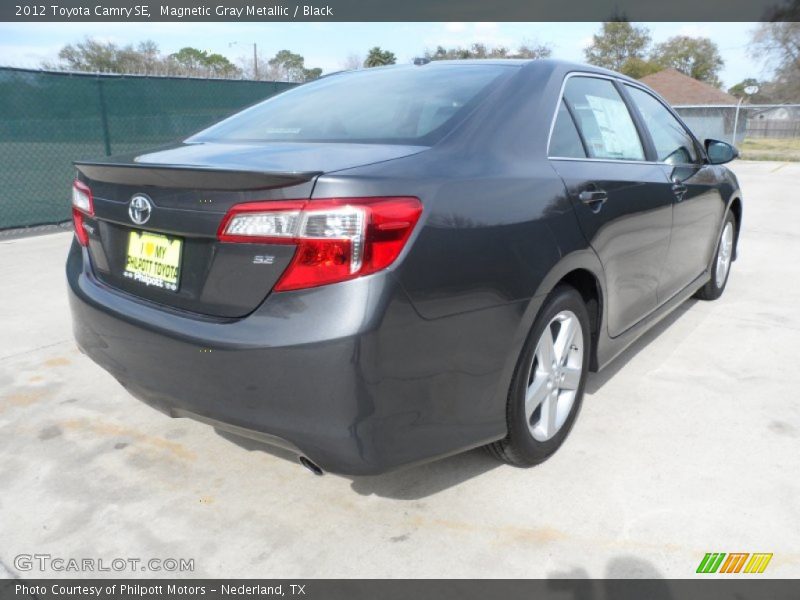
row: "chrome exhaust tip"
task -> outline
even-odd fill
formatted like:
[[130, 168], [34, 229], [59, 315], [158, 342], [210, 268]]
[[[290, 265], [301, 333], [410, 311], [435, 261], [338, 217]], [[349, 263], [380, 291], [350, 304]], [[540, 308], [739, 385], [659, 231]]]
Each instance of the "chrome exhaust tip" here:
[[299, 463], [305, 467], [315, 475], [320, 476], [324, 475], [324, 471], [320, 467], [304, 456], [299, 456]]

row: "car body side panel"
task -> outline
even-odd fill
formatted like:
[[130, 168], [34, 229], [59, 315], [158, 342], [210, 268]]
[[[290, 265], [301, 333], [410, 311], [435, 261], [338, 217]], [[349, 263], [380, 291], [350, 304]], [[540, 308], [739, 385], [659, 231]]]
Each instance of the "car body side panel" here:
[[671, 187], [673, 182], [678, 181], [687, 187], [683, 195], [675, 195], [673, 203], [673, 224], [669, 248], [660, 279], [659, 301], [663, 302], [677, 293], [706, 270], [708, 264], [716, 249], [717, 231], [725, 209], [725, 203], [721, 196], [719, 189], [720, 178], [718, 168], [711, 165], [700, 164], [676, 166], [662, 165], [666, 181], [664, 188]]
[[[664, 183], [664, 176], [660, 166], [648, 163], [582, 160], [551, 160], [552, 165], [565, 182], [586, 238], [597, 253], [603, 266], [607, 283], [607, 331], [612, 338], [629, 328], [658, 306], [658, 294], [659, 275], [667, 255], [672, 223], [672, 193]], [[597, 208], [585, 205], [578, 199], [580, 192], [590, 189], [604, 190], [608, 196], [607, 202]]]
[[[530, 299], [544, 275], [561, 257], [561, 240], [576, 239], [577, 224], [561, 183], [546, 164], [515, 166], [516, 174], [499, 175], [481, 172], [479, 165], [461, 164], [455, 169], [441, 168], [439, 178], [425, 177], [419, 182], [383, 170], [373, 175], [369, 167], [320, 177], [313, 195], [320, 197], [347, 196], [357, 187], [362, 195], [414, 195], [424, 199], [424, 213], [407, 252], [397, 270], [397, 275], [422, 318], [433, 319]], [[518, 172], [524, 169], [529, 173], [526, 178]], [[412, 156], [400, 163], [415, 162]], [[413, 166], [404, 163], [403, 168], [413, 170]]]

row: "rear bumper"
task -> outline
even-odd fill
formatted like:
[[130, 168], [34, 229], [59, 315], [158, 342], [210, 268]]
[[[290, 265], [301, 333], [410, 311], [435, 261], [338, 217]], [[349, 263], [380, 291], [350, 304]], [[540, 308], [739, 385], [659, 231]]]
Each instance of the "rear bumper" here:
[[[495, 394], [504, 376], [501, 357], [487, 353], [487, 327], [500, 337], [513, 332], [496, 328], [499, 322], [512, 326], [507, 309], [497, 316], [493, 311], [434, 322], [421, 320], [389, 273], [320, 288], [272, 295], [252, 314], [242, 319], [223, 321], [206, 320], [166, 310], [113, 290], [95, 279], [88, 268], [84, 250], [74, 243], [66, 265], [74, 332], [79, 347], [138, 398], [174, 417], [191, 417], [282, 447], [308, 458], [326, 471], [354, 475], [373, 474], [487, 443], [505, 435], [504, 394]], [[475, 342], [461, 351], [451, 344], [463, 340], [467, 319], [476, 321]], [[481, 360], [479, 369], [464, 366]]]

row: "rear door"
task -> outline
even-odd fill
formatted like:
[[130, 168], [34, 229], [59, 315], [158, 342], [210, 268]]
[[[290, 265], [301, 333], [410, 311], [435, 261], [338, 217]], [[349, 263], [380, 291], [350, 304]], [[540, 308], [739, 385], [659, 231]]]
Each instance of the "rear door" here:
[[657, 307], [660, 272], [667, 256], [672, 219], [672, 193], [665, 185], [662, 167], [646, 160], [647, 153], [635, 120], [614, 81], [609, 78], [580, 74], [566, 78], [551, 137], [549, 152], [551, 163], [564, 182], [574, 206], [582, 230], [604, 267], [607, 289], [608, 331], [611, 336], [618, 336]]
[[671, 190], [673, 205], [673, 224], [669, 249], [661, 277], [659, 296], [662, 302], [679, 292], [705, 271], [715, 250], [717, 235], [725, 205], [718, 190], [715, 167], [706, 164], [698, 145], [683, 125], [661, 101], [644, 89], [626, 84], [626, 90], [652, 140], [656, 161], [660, 163], [664, 178], [663, 187]]

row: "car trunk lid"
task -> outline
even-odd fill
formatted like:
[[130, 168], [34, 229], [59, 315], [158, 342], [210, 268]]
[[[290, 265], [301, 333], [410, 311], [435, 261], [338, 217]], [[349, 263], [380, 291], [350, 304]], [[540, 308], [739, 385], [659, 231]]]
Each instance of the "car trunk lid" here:
[[143, 155], [76, 163], [80, 179], [92, 190], [94, 215], [85, 219], [90, 258], [95, 276], [108, 286], [167, 307], [215, 317], [234, 318], [249, 314], [266, 298], [294, 255], [293, 244], [221, 243], [216, 237], [226, 212], [235, 204], [311, 198], [315, 180], [320, 174], [409, 155], [426, 149], [418, 146], [325, 143], [241, 144], [185, 144]]

